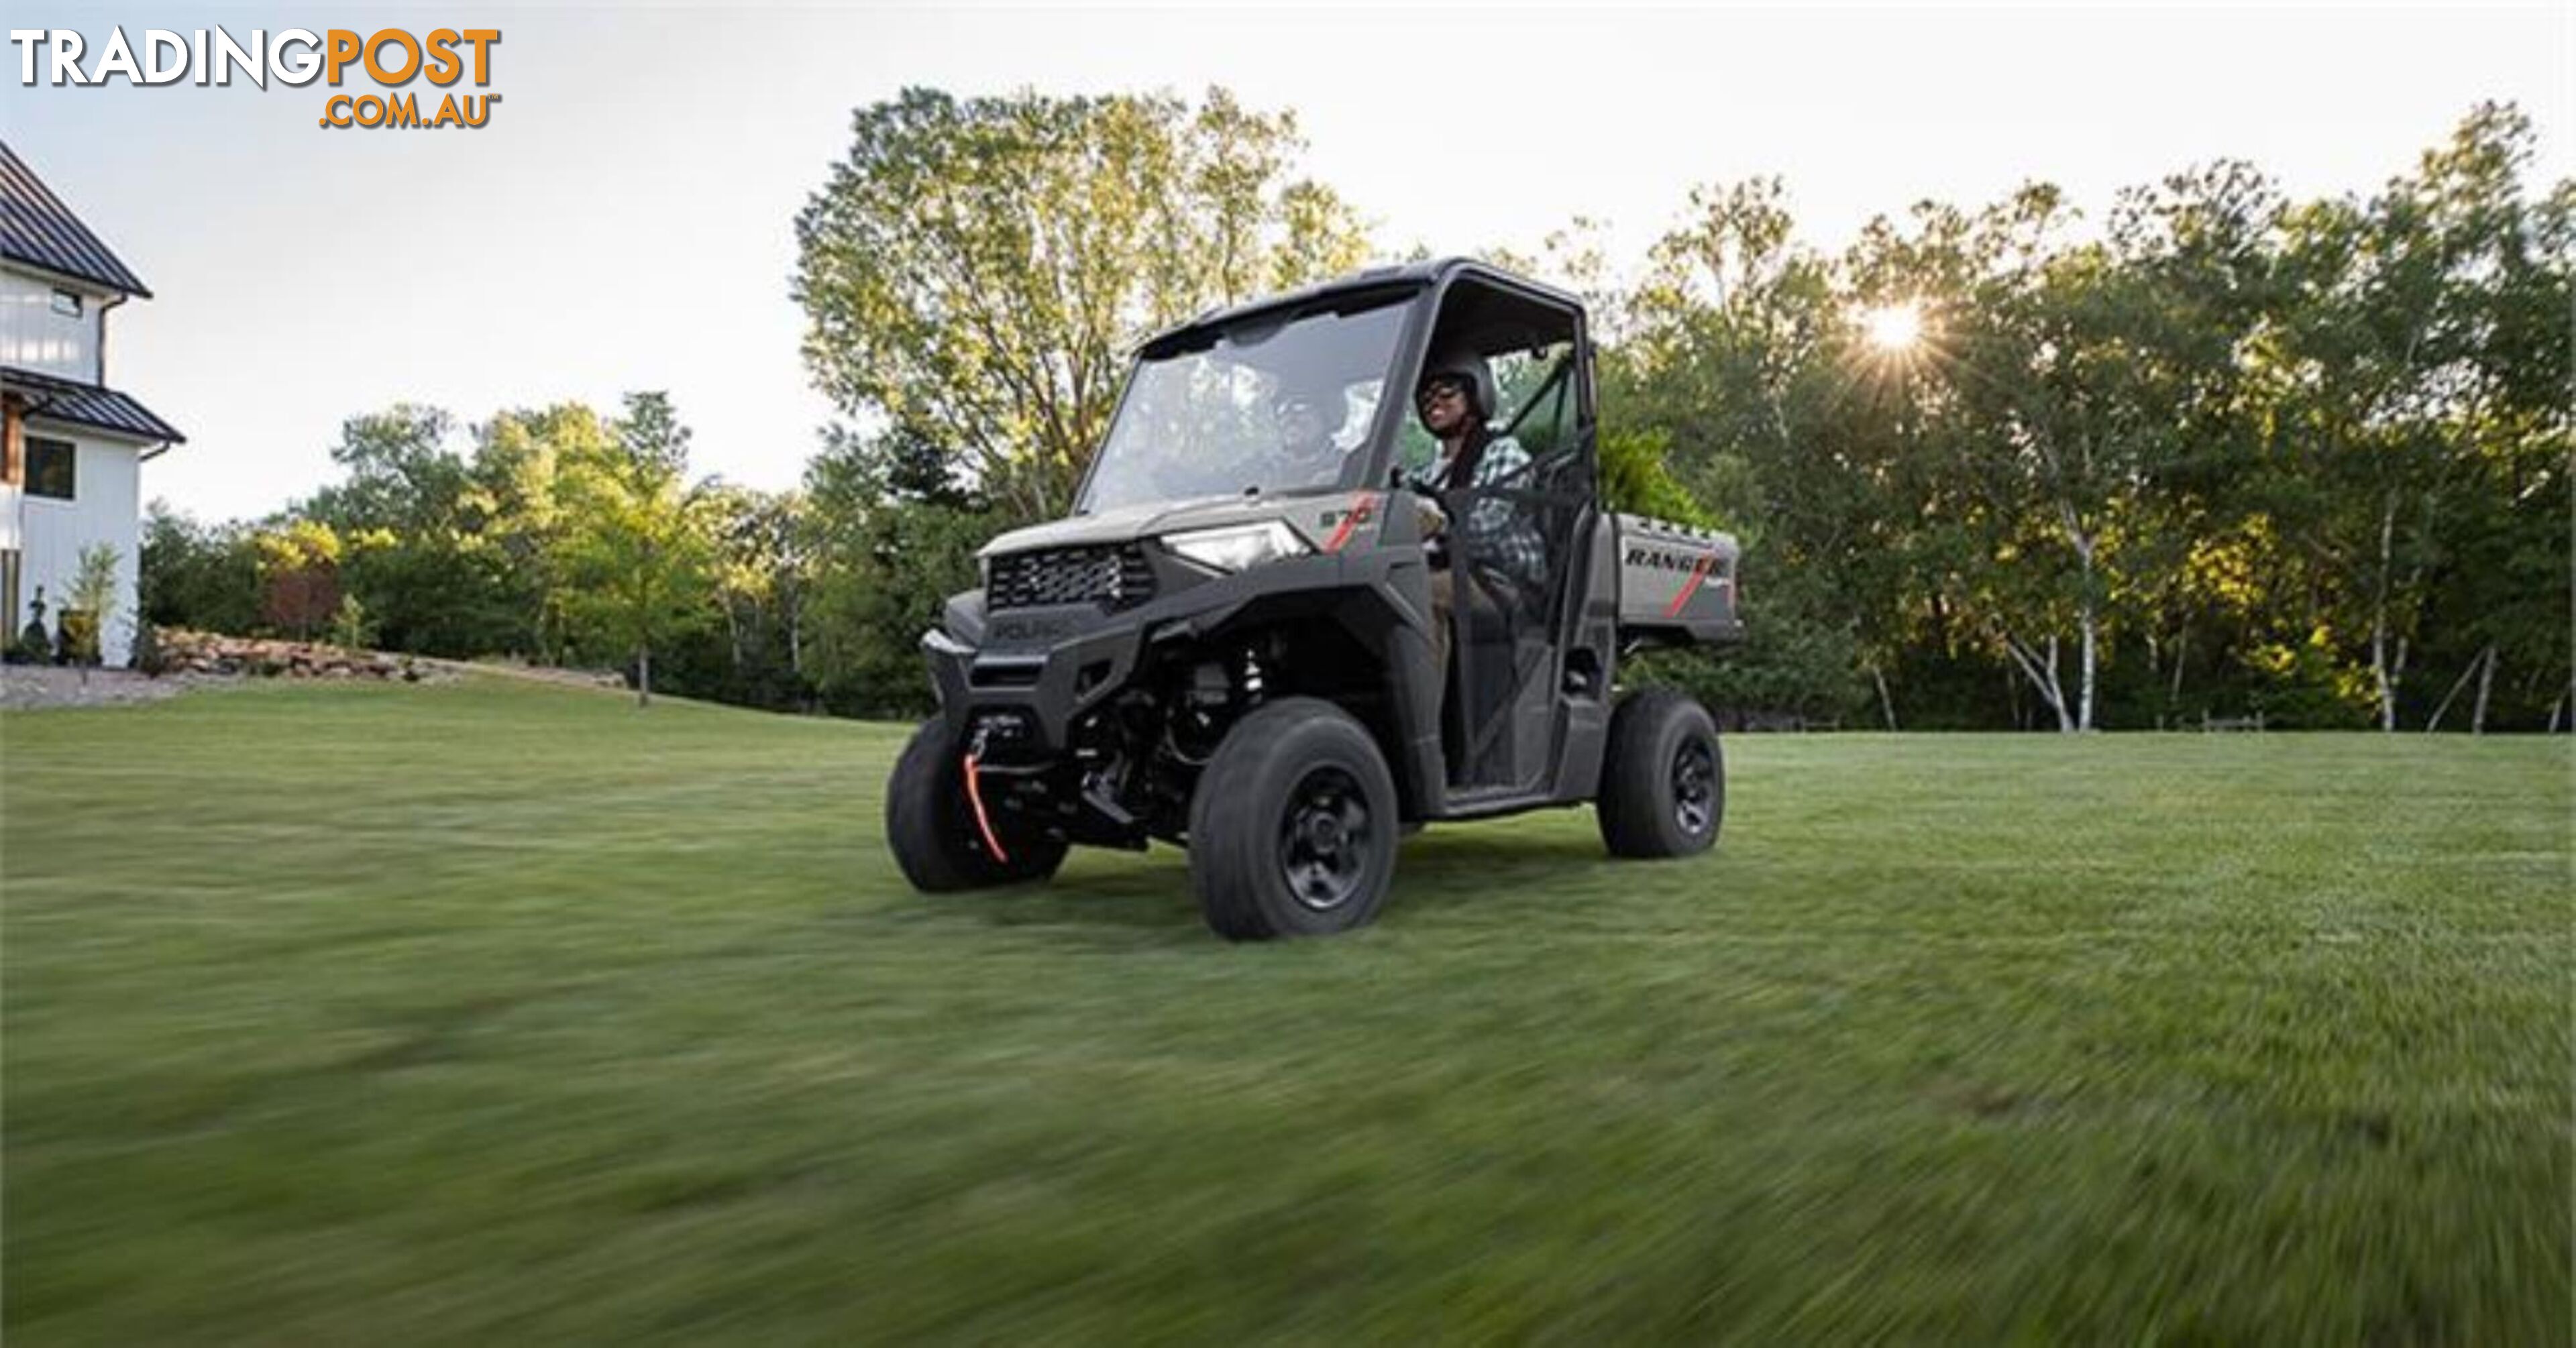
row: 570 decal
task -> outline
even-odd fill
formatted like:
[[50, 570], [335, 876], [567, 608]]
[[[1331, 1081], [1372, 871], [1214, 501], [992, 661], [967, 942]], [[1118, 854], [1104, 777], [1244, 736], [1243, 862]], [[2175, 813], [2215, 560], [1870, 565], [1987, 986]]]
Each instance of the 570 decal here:
[[1337, 553], [1347, 544], [1356, 528], [1376, 518], [1378, 498], [1377, 493], [1362, 493], [1349, 508], [1339, 510], [1327, 509], [1319, 516], [1319, 525], [1333, 530], [1322, 548], [1325, 553]]

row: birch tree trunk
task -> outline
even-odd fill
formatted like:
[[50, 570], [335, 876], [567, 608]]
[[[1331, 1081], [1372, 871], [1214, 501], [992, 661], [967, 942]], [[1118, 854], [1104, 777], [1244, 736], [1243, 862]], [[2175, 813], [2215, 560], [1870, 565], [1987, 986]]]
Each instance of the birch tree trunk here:
[[2098, 618], [2094, 591], [2095, 575], [2095, 546], [2091, 535], [2069, 529], [2079, 557], [2080, 602], [2079, 607], [2079, 708], [2076, 725], [2079, 731], [2090, 732], [2094, 727], [2098, 661]]
[[2463, 670], [2459, 677], [2428, 718], [2425, 733], [2434, 733], [2452, 704], [2492, 651], [2492, 646], [2481, 650]]
[[2168, 711], [2179, 725], [2180, 713], [2179, 701], [2184, 682], [2189, 627], [2186, 623], [2177, 636], [2174, 651], [2172, 676], [2168, 698]]
[[802, 659], [802, 602], [801, 587], [791, 587], [788, 602], [788, 632], [791, 672], [801, 678], [804, 673]]
[[2008, 632], [1998, 630], [1999, 635], [2011, 660], [2054, 715], [2061, 733], [2072, 733], [2077, 727], [2058, 673], [2060, 647], [2058, 637], [2052, 633], [2046, 640], [2044, 656]]
[[2080, 706], [2076, 729], [2087, 733], [2094, 728], [2094, 711], [2096, 698], [2098, 645], [2096, 616], [2089, 592], [2082, 604], [2080, 616]]
[[[2401, 634], [2396, 637], [2393, 643], [2394, 654], [2389, 673], [2391, 703], [2401, 687], [2409, 665], [2411, 638]], [[2390, 728], [2394, 728], [2393, 711]]]
[[2472, 734], [2482, 736], [2490, 700], [2491, 687], [2499, 657], [2497, 647], [2490, 643], [2485, 652], [2484, 668], [2480, 677], [2472, 717]]
[[2395, 493], [2391, 492], [2384, 507], [2379, 542], [2379, 555], [2374, 584], [2371, 648], [2372, 667], [2383, 733], [2392, 733], [2396, 727], [2396, 678], [2388, 659], [2388, 607], [2389, 573], [2393, 565], [2393, 531], [2397, 502]]

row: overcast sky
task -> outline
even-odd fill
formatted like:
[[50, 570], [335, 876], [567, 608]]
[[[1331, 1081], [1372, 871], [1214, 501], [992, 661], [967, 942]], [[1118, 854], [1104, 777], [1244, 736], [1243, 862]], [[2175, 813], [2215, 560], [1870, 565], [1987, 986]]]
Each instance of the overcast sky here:
[[1981, 204], [2032, 176], [2055, 180], [2095, 211], [2119, 188], [2221, 155], [2253, 159], [2300, 196], [2364, 192], [2407, 166], [2480, 99], [2519, 100], [2541, 124], [2544, 177], [2569, 177], [2576, 6], [2097, 9], [1887, 7], [1669, 11], [1348, 8], [1288, 11], [362, 5], [75, 4], [9, 0], [6, 27], [79, 27], [97, 51], [109, 27], [269, 29], [497, 27], [491, 125], [468, 133], [325, 131], [315, 126], [327, 88], [19, 88], [14, 48], [0, 90], [0, 132], [157, 293], [110, 316], [109, 377], [186, 431], [190, 443], [149, 465], [145, 491], [205, 518], [262, 513], [330, 479], [327, 451], [343, 415], [408, 398], [476, 420], [499, 408], [578, 398], [609, 409], [623, 390], [667, 387], [696, 431], [699, 467], [759, 487], [793, 484], [832, 409], [806, 386], [789, 286], [793, 215], [841, 150], [849, 110], [916, 83], [962, 92], [1234, 89], [1254, 106], [1295, 109], [1310, 142], [1307, 168], [1354, 200], [1388, 251], [1528, 248], [1578, 212], [1607, 221], [1630, 257], [1677, 216], [1690, 185], [1760, 173], [1784, 175], [1808, 240], [1838, 247], [1869, 217], [1929, 197]]

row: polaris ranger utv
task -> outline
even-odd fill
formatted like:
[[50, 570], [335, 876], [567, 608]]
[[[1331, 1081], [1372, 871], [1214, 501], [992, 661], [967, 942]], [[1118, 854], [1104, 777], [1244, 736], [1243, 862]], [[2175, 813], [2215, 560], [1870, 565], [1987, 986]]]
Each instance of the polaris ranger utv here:
[[[1597, 509], [1594, 392], [1585, 314], [1573, 296], [1470, 261], [1385, 267], [1208, 315], [1144, 343], [1070, 518], [1002, 534], [982, 550], [983, 587], [954, 597], [923, 643], [941, 708], [902, 752], [887, 789], [886, 826], [896, 861], [919, 890], [950, 891], [1047, 878], [1074, 843], [1142, 850], [1151, 838], [1187, 846], [1194, 893], [1215, 932], [1236, 939], [1337, 932], [1369, 922], [1386, 898], [1400, 836], [1424, 824], [1596, 801], [1603, 841], [1619, 857], [1673, 857], [1708, 849], [1723, 815], [1722, 761], [1712, 718], [1694, 701], [1666, 690], [1614, 695], [1619, 660], [1643, 645], [1739, 638], [1733, 538]], [[1480, 425], [1457, 442], [1510, 471], [1461, 472], [1417, 418], [1416, 386], [1449, 373], [1471, 388]]]

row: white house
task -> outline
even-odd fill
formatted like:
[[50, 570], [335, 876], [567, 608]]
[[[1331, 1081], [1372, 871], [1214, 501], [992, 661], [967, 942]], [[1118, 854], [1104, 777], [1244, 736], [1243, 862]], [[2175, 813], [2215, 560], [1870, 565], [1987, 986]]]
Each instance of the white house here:
[[141, 280], [39, 180], [11, 146], [0, 141], [0, 421], [5, 421], [5, 453], [0, 455], [0, 614], [13, 637], [26, 623], [40, 590], [50, 619], [62, 608], [84, 549], [103, 543], [116, 550], [118, 600], [100, 644], [106, 664], [127, 664], [136, 617], [141, 464], [185, 438], [136, 399], [109, 386], [106, 364], [106, 313], [129, 299], [151, 297]]

